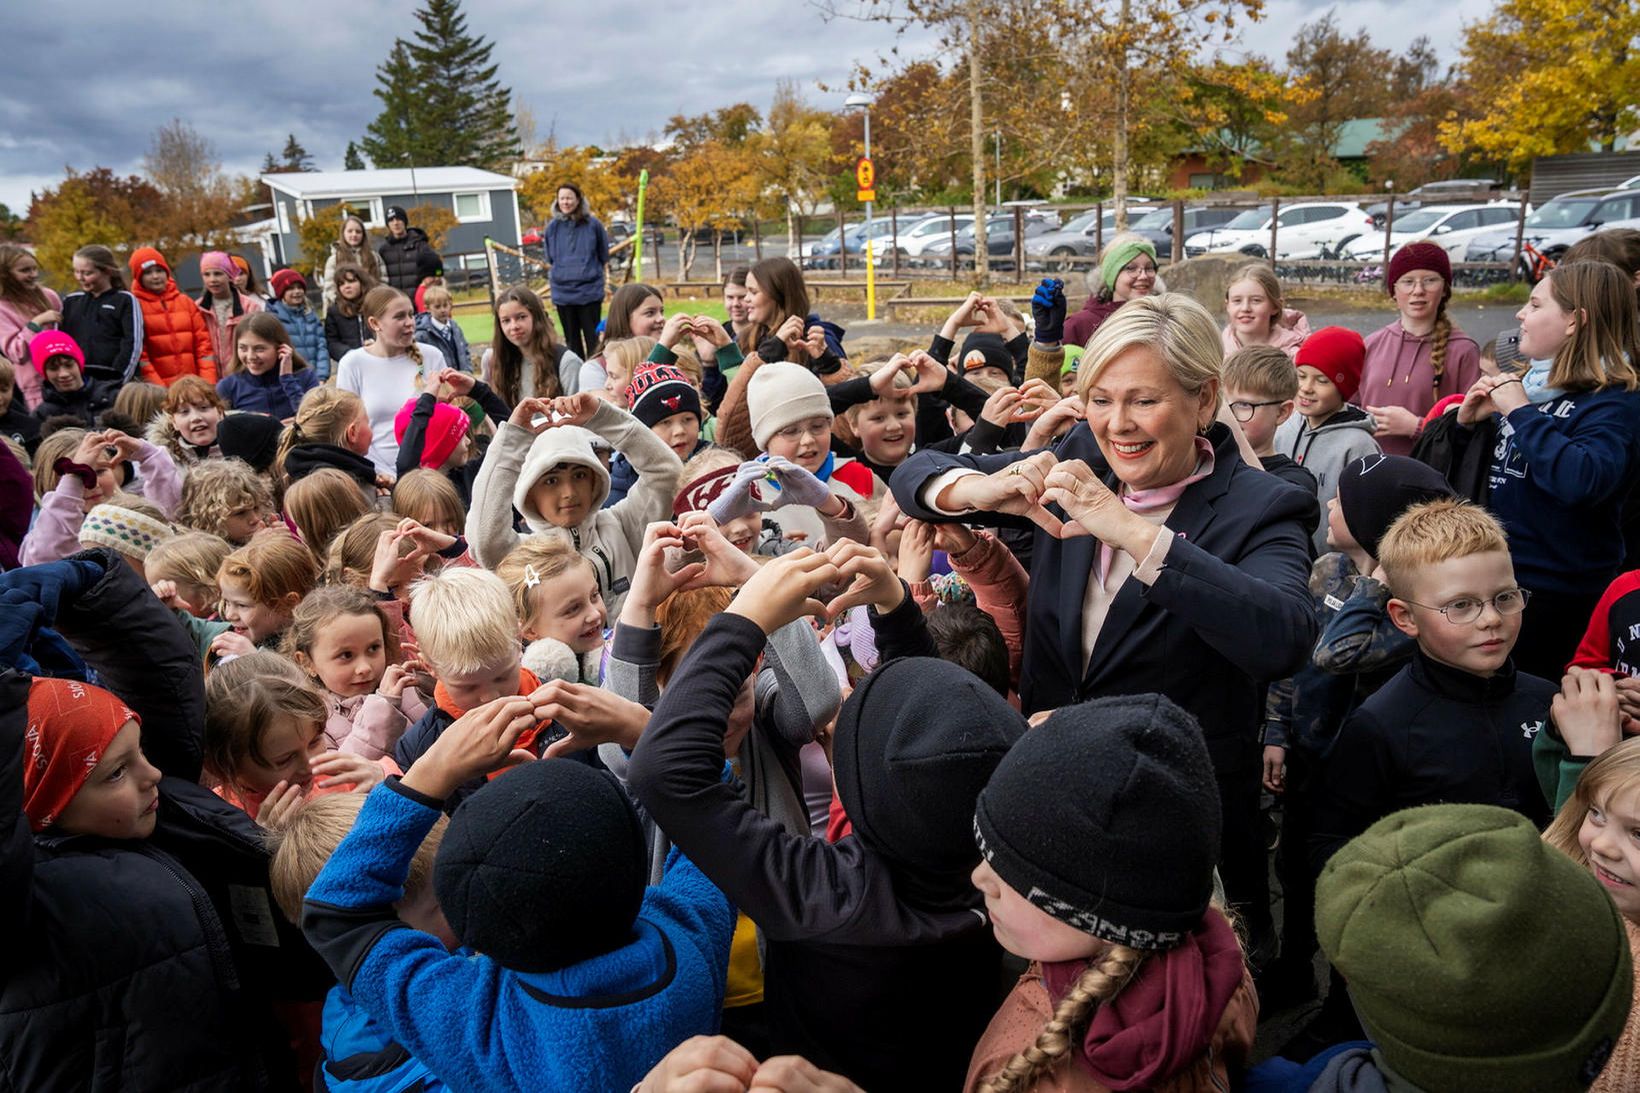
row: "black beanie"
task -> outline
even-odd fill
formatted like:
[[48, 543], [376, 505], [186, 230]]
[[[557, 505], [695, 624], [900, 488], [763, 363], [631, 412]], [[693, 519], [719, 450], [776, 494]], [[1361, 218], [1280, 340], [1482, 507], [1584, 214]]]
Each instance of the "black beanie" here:
[[994, 333], [974, 331], [965, 338], [957, 361], [960, 373], [966, 374], [969, 370], [967, 360], [970, 353], [979, 352], [984, 358], [984, 366], [999, 368], [1012, 380], [1015, 370], [1015, 362], [1000, 336]]
[[1105, 698], [1062, 708], [1029, 733], [1006, 756], [978, 798], [973, 830], [981, 852], [1000, 878], [1040, 910], [1094, 937], [1144, 950], [1169, 949], [1200, 924], [1211, 894], [1220, 841], [1221, 817], [1217, 785], [1202, 733], [1196, 720], [1162, 695], [1136, 695]]
[[437, 855], [434, 882], [438, 902], [457, 939], [508, 969], [523, 972], [549, 972], [614, 950], [630, 941], [644, 894], [648, 859], [640, 822], [624, 791], [610, 774], [567, 759], [546, 759], [526, 763], [501, 775], [463, 802], [453, 815]]
[[218, 427], [218, 443], [224, 457], [241, 459], [258, 472], [269, 470], [274, 461], [282, 428], [281, 422], [269, 415], [251, 412], [239, 412], [226, 415]]
[[912, 875], [956, 878], [962, 885], [979, 859], [971, 834], [975, 798], [1007, 751], [1026, 731], [1026, 721], [997, 692], [965, 669], [941, 659], [910, 657], [885, 663], [859, 683], [840, 712], [834, 738], [834, 777], [840, 800], [861, 842]]
[[408, 224], [408, 219], [407, 214], [403, 207], [394, 205], [387, 208], [385, 213], [384, 222], [392, 221], [396, 219]]
[[1428, 465], [1406, 456], [1372, 454], [1353, 461], [1344, 468], [1338, 481], [1337, 494], [1341, 515], [1352, 537], [1367, 554], [1375, 558], [1382, 539], [1396, 519], [1411, 506], [1433, 500], [1455, 496], [1453, 489], [1441, 473]]

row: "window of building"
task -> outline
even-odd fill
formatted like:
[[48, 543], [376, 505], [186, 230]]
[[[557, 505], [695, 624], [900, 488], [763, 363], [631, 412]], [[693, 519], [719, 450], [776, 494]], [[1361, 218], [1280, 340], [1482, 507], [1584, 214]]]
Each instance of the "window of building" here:
[[482, 191], [470, 193], [453, 193], [454, 212], [459, 222], [487, 221], [491, 219], [489, 196], [488, 192]]

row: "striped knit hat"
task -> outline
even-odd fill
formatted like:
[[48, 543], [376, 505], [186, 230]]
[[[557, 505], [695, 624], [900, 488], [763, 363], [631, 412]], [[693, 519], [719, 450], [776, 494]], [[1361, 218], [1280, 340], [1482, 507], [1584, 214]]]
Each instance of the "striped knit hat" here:
[[175, 534], [170, 526], [143, 513], [113, 504], [98, 504], [86, 514], [79, 535], [80, 543], [89, 546], [104, 546], [130, 557], [144, 560], [152, 549]]

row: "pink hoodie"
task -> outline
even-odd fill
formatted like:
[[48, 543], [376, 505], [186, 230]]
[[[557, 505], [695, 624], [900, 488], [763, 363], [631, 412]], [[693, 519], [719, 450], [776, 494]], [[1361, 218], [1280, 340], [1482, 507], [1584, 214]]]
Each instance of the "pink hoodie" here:
[[[42, 402], [42, 380], [40, 372], [29, 364], [28, 345], [35, 333], [26, 327], [36, 313], [31, 307], [20, 308], [10, 301], [0, 299], [0, 353], [13, 363], [15, 370], [15, 388], [23, 397], [25, 408], [32, 412]], [[60, 311], [62, 306], [59, 295], [48, 287], [40, 286], [52, 309]]]
[[[1437, 386], [1431, 361], [1434, 336], [1408, 334], [1397, 319], [1365, 338], [1366, 354], [1359, 387], [1351, 402], [1365, 409], [1374, 406], [1402, 406], [1422, 420], [1440, 398], [1467, 392], [1480, 376], [1478, 344], [1453, 324], [1450, 333], [1443, 373]], [[1378, 435], [1377, 439], [1384, 454], [1409, 455], [1416, 438]]]
[[[1275, 325], [1269, 344], [1284, 351], [1291, 358], [1295, 358], [1298, 347], [1311, 332], [1307, 317], [1303, 312], [1293, 309], [1285, 309]], [[1232, 326], [1227, 324], [1222, 330], [1222, 346], [1226, 358], [1243, 347], [1236, 337]]]

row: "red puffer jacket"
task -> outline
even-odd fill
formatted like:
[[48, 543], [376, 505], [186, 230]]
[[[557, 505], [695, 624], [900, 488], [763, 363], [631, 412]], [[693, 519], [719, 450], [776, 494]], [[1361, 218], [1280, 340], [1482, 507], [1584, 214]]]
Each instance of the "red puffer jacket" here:
[[131, 290], [141, 306], [144, 340], [141, 356], [141, 378], [148, 382], [169, 386], [183, 375], [197, 375], [214, 385], [218, 378], [218, 365], [204, 314], [195, 301], [182, 294], [172, 278], [159, 293], [152, 292], [141, 285], [142, 269], [156, 264], [170, 273], [170, 268], [161, 254], [153, 248], [139, 248], [130, 259], [133, 281]]

